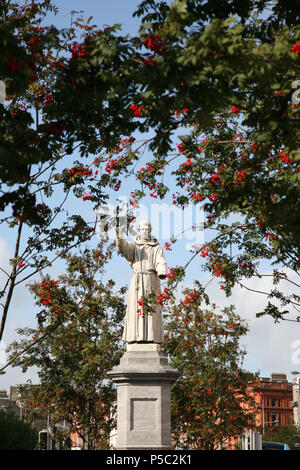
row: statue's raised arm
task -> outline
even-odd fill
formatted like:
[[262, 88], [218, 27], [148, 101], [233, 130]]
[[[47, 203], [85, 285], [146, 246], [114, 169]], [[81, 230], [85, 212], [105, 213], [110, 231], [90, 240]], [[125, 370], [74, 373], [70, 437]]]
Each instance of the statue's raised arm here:
[[118, 227], [116, 229], [116, 246], [120, 254], [125, 257], [130, 264], [133, 262], [135, 250], [135, 246], [133, 242], [128, 242], [120, 231]]

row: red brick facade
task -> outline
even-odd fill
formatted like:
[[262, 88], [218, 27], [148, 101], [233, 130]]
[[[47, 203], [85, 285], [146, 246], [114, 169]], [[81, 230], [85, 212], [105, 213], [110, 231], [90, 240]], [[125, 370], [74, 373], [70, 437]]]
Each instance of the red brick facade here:
[[260, 378], [261, 388], [259, 392], [257, 392], [257, 400], [261, 407], [260, 412], [257, 416], [257, 424], [265, 429], [275, 426], [284, 426], [289, 424], [293, 424], [293, 405], [292, 407], [293, 396], [292, 383], [287, 381], [286, 374], [278, 373], [272, 373], [270, 378]]

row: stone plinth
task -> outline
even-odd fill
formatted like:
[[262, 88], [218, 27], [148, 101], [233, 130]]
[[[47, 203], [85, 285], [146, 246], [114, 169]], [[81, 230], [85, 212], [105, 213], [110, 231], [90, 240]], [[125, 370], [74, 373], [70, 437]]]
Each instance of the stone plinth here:
[[117, 440], [116, 449], [121, 450], [156, 449], [171, 449], [170, 389], [171, 385], [176, 382], [179, 372], [169, 366], [166, 356], [162, 351], [159, 344], [151, 343], [134, 343], [128, 345], [119, 365], [111, 370], [108, 375], [117, 386]]

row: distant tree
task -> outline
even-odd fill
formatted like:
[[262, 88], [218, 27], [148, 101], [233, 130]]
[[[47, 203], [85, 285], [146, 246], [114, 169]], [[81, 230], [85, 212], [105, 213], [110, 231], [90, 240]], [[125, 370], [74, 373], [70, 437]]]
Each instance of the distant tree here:
[[32, 425], [22, 421], [15, 415], [12, 413], [7, 413], [0, 409], [0, 450], [34, 450], [38, 442], [38, 432]]
[[50, 418], [52, 423], [63, 420], [67, 422], [71, 431], [79, 434], [88, 449], [108, 448], [110, 431], [114, 423], [113, 409], [116, 396], [115, 388], [106, 373], [118, 362], [123, 350], [120, 340], [122, 324], [125, 311], [124, 298], [125, 290], [115, 291], [113, 281], [102, 282], [105, 265], [112, 254], [100, 245], [95, 250], [86, 249], [80, 253], [67, 255], [67, 272], [57, 280], [46, 277], [40, 282], [33, 284], [31, 288], [37, 304], [41, 309], [37, 316], [37, 328], [18, 330], [22, 340], [13, 342], [10, 346], [11, 357], [15, 357], [19, 352], [26, 351], [13, 362], [14, 366], [21, 366], [23, 371], [33, 366], [37, 367], [41, 385], [32, 389], [31, 397], [27, 400], [32, 412], [43, 410]]
[[249, 390], [250, 383], [255, 387], [256, 375], [250, 372], [243, 370], [242, 365], [245, 353], [239, 344], [240, 338], [247, 333], [247, 327], [232, 307], [224, 309], [218, 313], [214, 312], [214, 306], [203, 308], [201, 290], [196, 289], [187, 289], [183, 300], [170, 307], [171, 313], [167, 326], [166, 337], [164, 347], [166, 353], [170, 356], [171, 364], [181, 372], [181, 376], [172, 389], [172, 430], [178, 448], [190, 448], [211, 450], [225, 448], [227, 438], [239, 438], [243, 432], [253, 421], [257, 408], [253, 395]]
[[290, 425], [284, 426], [275, 426], [272, 428], [267, 428], [264, 433], [263, 438], [264, 441], [287, 443], [291, 449], [295, 448], [294, 447], [294, 435], [298, 433], [299, 435], [299, 430], [297, 430], [297, 427], [291, 424]]

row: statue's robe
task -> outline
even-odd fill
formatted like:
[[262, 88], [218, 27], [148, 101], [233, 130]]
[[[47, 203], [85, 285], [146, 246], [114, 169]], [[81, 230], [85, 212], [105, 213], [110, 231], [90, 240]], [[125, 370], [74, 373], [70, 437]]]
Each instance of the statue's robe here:
[[133, 273], [130, 284], [128, 298], [124, 329], [122, 339], [128, 342], [146, 342], [163, 343], [163, 335], [162, 308], [159, 304], [155, 304], [155, 310], [149, 314], [138, 312], [142, 308], [138, 304], [138, 300], [153, 291], [157, 296], [160, 291], [160, 281], [159, 276], [167, 274], [167, 265], [162, 248], [156, 239], [152, 238], [148, 241], [142, 240], [137, 236], [132, 243], [123, 238], [117, 238], [117, 247], [119, 251], [127, 260], [133, 269]]

